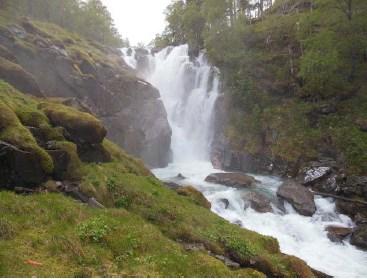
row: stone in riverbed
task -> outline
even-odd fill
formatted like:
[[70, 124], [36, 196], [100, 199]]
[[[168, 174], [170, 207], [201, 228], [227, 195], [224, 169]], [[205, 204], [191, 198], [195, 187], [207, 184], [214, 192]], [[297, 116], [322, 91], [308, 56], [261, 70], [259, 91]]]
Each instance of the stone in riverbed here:
[[314, 200], [314, 196], [312, 192], [311, 192], [305, 187], [293, 181], [286, 181], [278, 188], [277, 195], [285, 200], [290, 203], [299, 214], [306, 216], [312, 216], [316, 211], [316, 206]]
[[311, 184], [323, 178], [328, 175], [331, 171], [331, 168], [329, 167], [313, 167], [308, 169], [307, 169], [305, 173], [304, 183], [307, 184]]
[[250, 205], [251, 208], [260, 213], [264, 213], [273, 212], [271, 205], [271, 203], [269, 199], [263, 195], [255, 192], [251, 192], [244, 197], [245, 201], [248, 201]]
[[329, 239], [333, 242], [340, 242], [353, 232], [353, 229], [351, 228], [335, 226], [329, 226], [325, 228], [328, 233], [327, 235]]
[[204, 180], [207, 182], [224, 185], [237, 188], [244, 188], [251, 187], [255, 185], [257, 181], [254, 177], [240, 173], [213, 173], [215, 174], [211, 174]]

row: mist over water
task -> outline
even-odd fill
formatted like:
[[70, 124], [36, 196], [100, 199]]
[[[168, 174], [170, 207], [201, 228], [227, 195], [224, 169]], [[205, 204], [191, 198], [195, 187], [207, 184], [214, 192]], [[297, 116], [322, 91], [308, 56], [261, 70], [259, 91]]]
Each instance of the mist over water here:
[[[208, 64], [203, 53], [191, 62], [188, 53], [188, 45], [175, 47], [169, 47], [154, 55], [148, 55], [144, 59], [143, 68], [139, 67], [135, 51], [123, 50], [124, 58], [128, 65], [137, 69], [141, 77], [153, 84], [159, 90], [168, 115], [168, 119], [172, 129], [172, 140], [171, 147], [173, 154], [173, 161], [167, 168], [153, 170], [156, 176], [163, 180], [172, 180], [179, 172], [186, 177], [180, 184], [194, 186], [203, 193], [212, 205], [212, 211], [231, 222], [266, 235], [272, 236], [278, 239], [282, 252], [299, 257], [307, 262], [312, 267], [335, 277], [367, 277], [367, 253], [357, 249], [346, 241], [338, 244], [329, 241], [325, 228], [330, 225], [346, 227], [354, 227], [353, 221], [348, 217], [337, 213], [333, 200], [315, 196], [317, 211], [312, 217], [302, 216], [295, 212], [290, 204], [286, 203], [283, 211], [278, 208], [276, 192], [282, 181], [276, 177], [253, 175], [260, 181], [255, 190], [272, 199], [273, 213], [258, 213], [246, 206], [248, 190], [241, 190], [219, 185], [208, 183], [204, 181], [209, 174], [220, 171], [214, 169], [209, 158], [211, 142], [213, 137], [213, 117], [215, 102], [220, 93], [219, 78], [218, 70]], [[230, 205], [226, 208], [223, 199], [227, 199]]]

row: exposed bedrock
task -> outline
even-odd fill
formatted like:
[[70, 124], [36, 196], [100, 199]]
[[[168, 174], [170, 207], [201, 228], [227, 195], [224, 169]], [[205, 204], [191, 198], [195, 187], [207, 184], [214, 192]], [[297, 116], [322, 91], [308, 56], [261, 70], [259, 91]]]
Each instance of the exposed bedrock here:
[[[90, 42], [79, 40], [57, 38], [25, 19], [21, 25], [12, 25], [6, 28], [1, 28], [0, 33], [1, 59], [5, 60], [12, 59], [6, 64], [10, 70], [1, 74], [0, 78], [4, 79], [16, 87], [21, 85], [24, 92], [36, 95], [43, 94], [48, 97], [54, 97], [77, 100], [70, 104], [81, 106], [101, 119], [107, 130], [107, 137], [113, 140], [130, 153], [141, 158], [151, 167], [163, 167], [167, 165], [170, 158], [171, 129], [168, 122], [166, 113], [158, 91], [150, 84], [136, 77], [135, 72], [126, 65], [118, 51]], [[24, 73], [22, 83], [12, 81], [10, 73], [15, 70]]]

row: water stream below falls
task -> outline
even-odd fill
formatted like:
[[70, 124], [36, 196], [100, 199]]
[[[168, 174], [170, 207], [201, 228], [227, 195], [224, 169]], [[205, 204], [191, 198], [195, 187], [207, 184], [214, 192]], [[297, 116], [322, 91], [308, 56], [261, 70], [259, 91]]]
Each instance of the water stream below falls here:
[[[166, 108], [169, 122], [172, 128], [172, 140], [171, 147], [173, 154], [173, 162], [166, 168], [152, 170], [156, 176], [165, 181], [171, 180], [180, 173], [186, 178], [179, 183], [193, 186], [200, 190], [212, 204], [212, 211], [231, 222], [254, 231], [277, 238], [282, 252], [299, 257], [307, 262], [312, 267], [335, 277], [367, 277], [367, 253], [357, 249], [347, 241], [337, 244], [328, 239], [325, 229], [328, 225], [346, 226], [350, 227], [354, 225], [349, 217], [336, 213], [334, 200], [315, 196], [317, 211], [312, 217], [301, 216], [293, 210], [292, 206], [286, 203], [283, 212], [276, 207], [276, 191], [283, 181], [276, 177], [252, 175], [260, 182], [255, 190], [260, 192], [273, 200], [273, 213], [258, 213], [249, 207], [245, 207], [248, 190], [241, 190], [221, 185], [208, 183], [204, 181], [208, 175], [219, 171], [214, 169], [209, 160], [209, 156], [213, 126], [213, 113], [215, 102], [220, 93], [218, 70], [208, 64], [203, 53], [194, 62], [189, 59], [187, 45], [167, 48], [153, 56], [148, 54], [139, 58], [134, 49], [133, 51], [123, 50], [125, 61], [132, 67], [136, 69], [141, 76], [159, 89], [162, 100]], [[224, 204], [224, 200], [228, 201], [229, 205]]]

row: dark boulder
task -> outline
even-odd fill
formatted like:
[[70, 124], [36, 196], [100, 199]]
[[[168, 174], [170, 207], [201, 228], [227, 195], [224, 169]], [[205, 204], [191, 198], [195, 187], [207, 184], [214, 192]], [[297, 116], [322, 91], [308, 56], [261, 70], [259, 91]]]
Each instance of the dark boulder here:
[[255, 192], [250, 192], [244, 197], [245, 201], [249, 202], [250, 207], [256, 211], [260, 213], [266, 213], [271, 212], [274, 210], [272, 208], [270, 199], [269, 199], [265, 196], [259, 193]]
[[316, 206], [314, 200], [314, 196], [312, 192], [302, 185], [290, 180], [283, 183], [278, 189], [277, 194], [280, 198], [282, 198], [291, 204], [297, 212], [305, 216], [312, 216], [316, 211]]
[[71, 159], [69, 153], [64, 150], [59, 150], [61, 149], [57, 150], [47, 150], [47, 152], [51, 157], [54, 163], [53, 178], [57, 180], [62, 180], [67, 172], [68, 171], [68, 167]]
[[353, 233], [351, 237], [351, 244], [363, 249], [366, 249], [367, 251], [367, 224], [363, 224], [363, 225], [358, 226]]
[[111, 154], [106, 150], [102, 144], [82, 144], [77, 147], [79, 158], [84, 162], [93, 163], [91, 162], [98, 163], [103, 163], [110, 162], [112, 159]]
[[224, 185], [237, 188], [244, 188], [251, 187], [255, 185], [257, 181], [254, 177], [240, 173], [213, 173], [215, 174], [211, 174], [204, 180], [207, 182]]
[[46, 180], [47, 174], [42, 163], [40, 155], [35, 150], [29, 151], [22, 150], [15, 146], [2, 141], [0, 141], [0, 185], [11, 189], [17, 186], [25, 186], [31, 188], [35, 187], [39, 184]]
[[68, 133], [70, 140], [78, 144], [98, 144], [102, 142], [105, 137], [107, 133], [105, 128], [100, 121], [90, 114], [78, 111], [70, 107], [65, 106], [61, 104], [56, 104], [44, 103], [39, 106], [49, 119], [53, 126], [60, 126], [66, 129]]
[[325, 230], [329, 233], [327, 235], [329, 239], [333, 242], [340, 242], [348, 236], [353, 232], [353, 229], [351, 228], [342, 227], [334, 226], [328, 226]]

